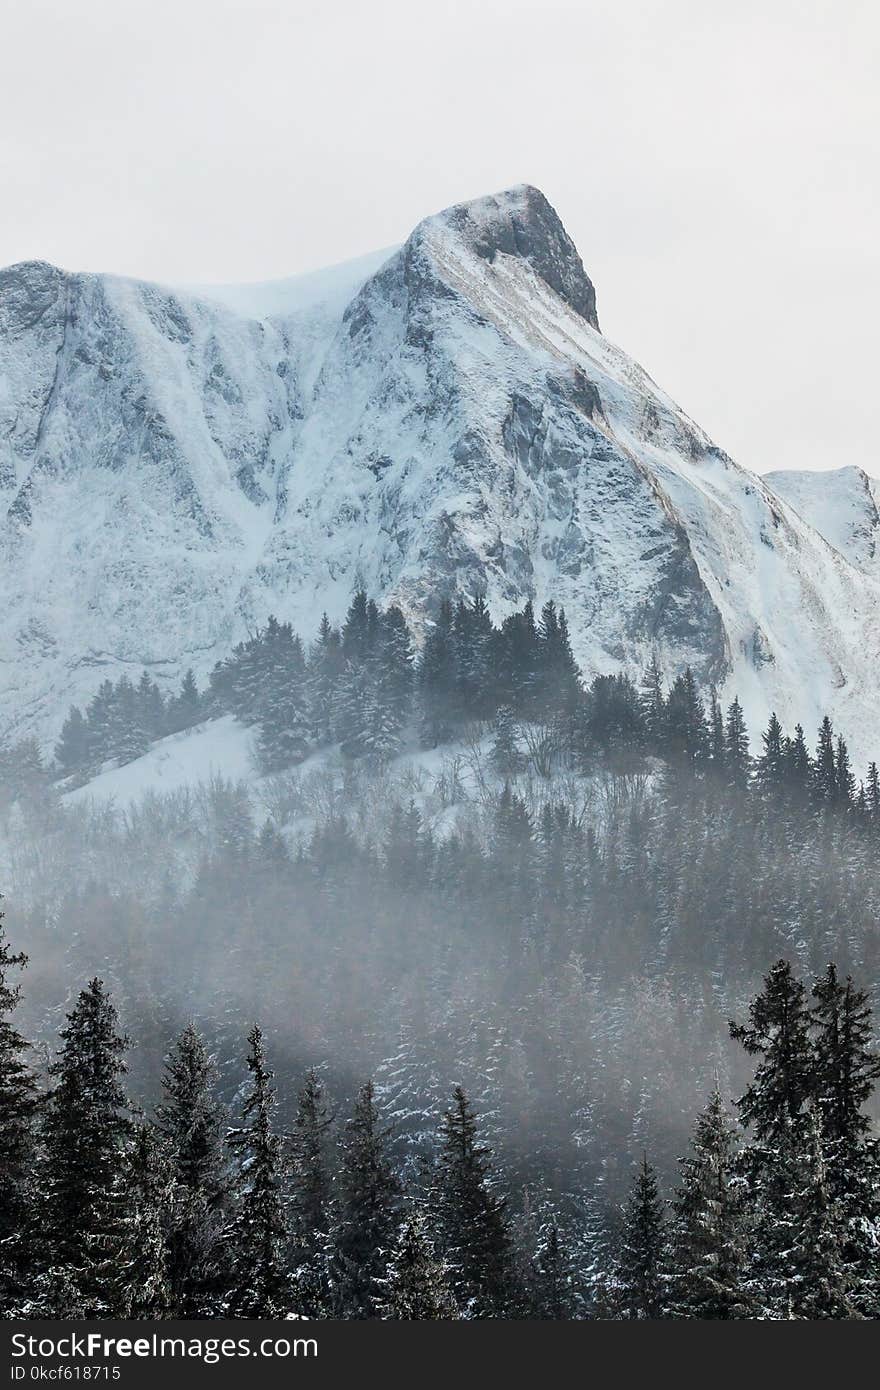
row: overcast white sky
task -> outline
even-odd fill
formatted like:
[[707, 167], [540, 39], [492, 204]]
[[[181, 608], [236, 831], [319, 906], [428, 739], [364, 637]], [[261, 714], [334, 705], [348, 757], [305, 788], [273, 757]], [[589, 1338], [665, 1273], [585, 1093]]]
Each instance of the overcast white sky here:
[[880, 474], [876, 338], [880, 298], [880, 6], [873, 0], [543, 0], [431, 0], [275, 0], [150, 0], [10, 0], [4, 8], [0, 57], [0, 264], [38, 256], [73, 269], [107, 270], [173, 282], [242, 281], [285, 276], [401, 241], [421, 217], [453, 202], [528, 180], [543, 189], [565, 222], [597, 287], [600, 322], [725, 447], [750, 468], [833, 467], [852, 462]]

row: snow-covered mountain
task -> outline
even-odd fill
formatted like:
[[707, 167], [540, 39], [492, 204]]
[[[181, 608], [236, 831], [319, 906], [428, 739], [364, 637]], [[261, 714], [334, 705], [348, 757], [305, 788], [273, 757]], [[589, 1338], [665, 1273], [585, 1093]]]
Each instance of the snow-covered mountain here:
[[670, 675], [688, 663], [741, 697], [755, 725], [773, 708], [811, 728], [828, 707], [862, 756], [880, 744], [874, 685], [880, 574], [823, 528], [801, 497], [734, 464], [599, 327], [594, 289], [572, 242], [541, 192], [522, 187], [447, 210], [421, 223], [401, 248], [323, 273], [269, 286], [180, 291], [108, 276], [68, 274], [39, 262], [0, 271], [0, 571], [5, 601], [0, 618], [0, 730], [54, 735], [70, 701], [85, 701], [103, 677], [148, 667], [160, 681], [174, 681], [189, 664], [201, 675], [249, 628], [274, 612], [310, 635], [324, 610], [338, 620], [356, 586], [403, 607], [419, 630], [443, 595], [483, 590], [496, 619], [530, 599], [564, 604], [583, 671], [640, 670], [655, 650]]
[[765, 479], [778, 495], [786, 500], [832, 545], [857, 567], [869, 573], [880, 574], [880, 482], [856, 466], [847, 466], [836, 470], [819, 472], [783, 470], [765, 475]]

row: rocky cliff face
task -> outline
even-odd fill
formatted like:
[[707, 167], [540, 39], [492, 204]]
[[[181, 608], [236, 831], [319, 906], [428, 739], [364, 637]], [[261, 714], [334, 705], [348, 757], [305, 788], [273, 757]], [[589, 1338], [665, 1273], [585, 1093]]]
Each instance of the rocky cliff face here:
[[174, 681], [188, 664], [202, 674], [250, 627], [274, 611], [310, 635], [324, 610], [339, 619], [359, 583], [382, 601], [399, 601], [419, 630], [444, 595], [482, 590], [497, 618], [530, 599], [564, 604], [584, 673], [643, 666], [655, 650], [670, 675], [688, 663], [743, 699], [755, 723], [773, 708], [810, 726], [828, 706], [848, 733], [880, 739], [871, 689], [880, 580], [820, 534], [805, 511], [725, 456], [638, 366], [599, 332], [594, 287], [556, 214], [538, 190], [521, 188], [447, 210], [419, 225], [403, 247], [387, 256], [273, 287], [185, 293], [110, 277], [70, 275], [36, 263], [0, 273], [0, 570], [6, 602], [0, 618], [0, 724], [52, 737], [70, 701], [87, 699], [103, 676], [149, 667], [160, 680]]

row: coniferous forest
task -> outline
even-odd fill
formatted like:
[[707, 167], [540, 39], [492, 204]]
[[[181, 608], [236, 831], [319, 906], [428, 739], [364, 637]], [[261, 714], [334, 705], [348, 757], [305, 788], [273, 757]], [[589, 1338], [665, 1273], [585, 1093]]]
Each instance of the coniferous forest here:
[[[148, 675], [101, 684], [85, 710], [71, 709], [52, 760], [31, 740], [0, 749], [0, 810], [7, 911], [0, 965], [0, 1282], [7, 1317], [686, 1318], [875, 1318], [880, 1310], [880, 1179], [871, 1002], [880, 981], [880, 784], [876, 764], [856, 771], [828, 716], [809, 734], [775, 718], [751, 737], [736, 698], [726, 705], [688, 669], [669, 680], [651, 660], [639, 685], [616, 673], [581, 684], [562, 613], [551, 604], [494, 623], [481, 600], [440, 605], [418, 654], [400, 610], [382, 611], [358, 593], [340, 630], [325, 620], [312, 643], [273, 618], [218, 665], [203, 690], [191, 674], [170, 694]], [[220, 720], [250, 732], [254, 778], [238, 783], [218, 767], [209, 782], [112, 805], [85, 795], [92, 777]]]

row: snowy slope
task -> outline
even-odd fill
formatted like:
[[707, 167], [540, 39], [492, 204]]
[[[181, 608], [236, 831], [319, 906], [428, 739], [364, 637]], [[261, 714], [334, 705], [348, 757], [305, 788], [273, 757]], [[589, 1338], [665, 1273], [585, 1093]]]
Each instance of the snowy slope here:
[[824, 472], [785, 470], [767, 474], [765, 481], [833, 546], [856, 566], [868, 572], [880, 573], [880, 508], [880, 482], [854, 465]]
[[380, 600], [400, 602], [419, 631], [443, 595], [484, 590], [496, 619], [529, 599], [563, 603], [584, 673], [643, 666], [655, 650], [671, 676], [686, 663], [743, 697], [753, 724], [772, 708], [811, 727], [828, 707], [861, 755], [880, 741], [880, 720], [873, 696], [880, 577], [780, 483], [761, 479], [733, 463], [599, 327], [593, 285], [553, 209], [537, 190], [523, 187], [451, 209], [421, 223], [400, 249], [287, 283], [182, 292], [28, 263], [0, 273], [0, 578], [7, 601], [0, 616], [0, 727], [54, 736], [69, 701], [86, 699], [103, 676], [146, 666], [168, 683], [191, 664], [203, 678], [219, 655], [272, 610], [311, 635], [324, 608], [338, 620], [358, 583]]

